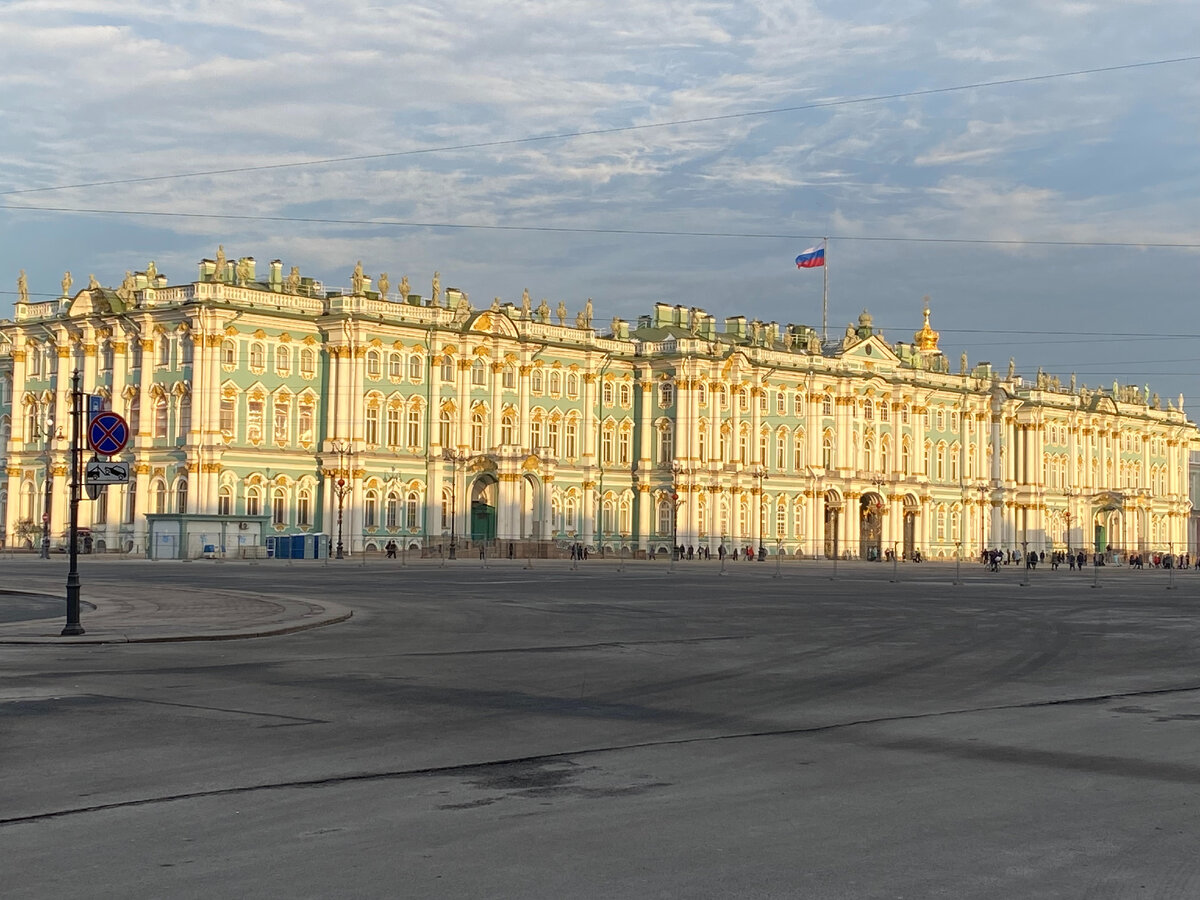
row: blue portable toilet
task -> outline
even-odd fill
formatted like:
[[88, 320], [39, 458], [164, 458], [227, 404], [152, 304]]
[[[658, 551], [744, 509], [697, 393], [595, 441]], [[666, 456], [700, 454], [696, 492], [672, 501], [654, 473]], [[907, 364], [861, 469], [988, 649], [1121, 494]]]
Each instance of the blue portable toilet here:
[[[279, 559], [288, 559], [292, 558], [290, 536], [282, 535], [267, 538], [268, 548], [274, 542], [274, 558]], [[268, 549], [268, 556], [272, 552]]]
[[307, 551], [307, 547], [309, 535], [303, 533], [299, 533], [290, 536], [290, 550], [291, 558], [296, 559], [307, 559], [312, 558]]
[[330, 555], [330, 535], [323, 533], [316, 533], [309, 536], [313, 541], [313, 546], [314, 556], [311, 558], [320, 559], [328, 559]]

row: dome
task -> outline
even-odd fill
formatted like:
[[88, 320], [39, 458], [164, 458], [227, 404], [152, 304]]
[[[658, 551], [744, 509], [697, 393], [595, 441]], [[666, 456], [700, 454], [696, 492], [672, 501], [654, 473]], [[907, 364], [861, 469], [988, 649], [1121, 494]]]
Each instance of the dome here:
[[923, 312], [924, 320], [922, 329], [914, 334], [914, 342], [918, 350], [938, 352], [939, 333], [930, 327], [930, 308], [927, 297]]

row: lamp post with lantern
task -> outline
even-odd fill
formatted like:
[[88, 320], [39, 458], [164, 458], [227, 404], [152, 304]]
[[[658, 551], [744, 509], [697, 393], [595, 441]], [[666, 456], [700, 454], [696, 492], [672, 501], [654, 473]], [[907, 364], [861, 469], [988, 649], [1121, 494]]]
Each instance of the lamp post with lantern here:
[[456, 559], [457, 545], [457, 508], [458, 474], [460, 463], [464, 468], [469, 456], [469, 451], [464, 448], [445, 448], [442, 452], [444, 458], [452, 463], [451, 508], [451, 526], [448, 558], [452, 560]]
[[333, 484], [333, 489], [337, 502], [337, 536], [335, 558], [340, 560], [345, 558], [343, 538], [344, 504], [345, 498], [353, 489], [347, 478], [346, 458], [351, 454], [351, 444], [341, 441], [334, 441], [329, 448], [338, 456], [338, 467], [335, 473], [337, 477]]

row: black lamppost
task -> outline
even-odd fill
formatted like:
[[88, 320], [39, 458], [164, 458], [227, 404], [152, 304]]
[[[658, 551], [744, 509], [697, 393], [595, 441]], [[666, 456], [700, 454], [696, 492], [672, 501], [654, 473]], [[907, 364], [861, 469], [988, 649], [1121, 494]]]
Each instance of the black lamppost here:
[[682, 502], [678, 490], [678, 483], [679, 477], [685, 470], [680, 460], [672, 460], [671, 464], [672, 478], [672, 488], [670, 496], [672, 507], [672, 530], [671, 571], [674, 571], [674, 562], [679, 559], [678, 526], [678, 508]]
[[1064, 489], [1064, 495], [1066, 499], [1066, 508], [1064, 516], [1066, 525], [1066, 531], [1065, 540], [1068, 556], [1071, 551], [1071, 544], [1070, 525], [1072, 518], [1071, 505], [1072, 499], [1075, 493], [1072, 488], [1068, 487]]
[[70, 474], [68, 551], [69, 565], [66, 586], [67, 620], [61, 635], [66, 636], [77, 636], [85, 633], [80, 621], [80, 595], [81, 589], [78, 568], [78, 510], [82, 477], [80, 461], [80, 453], [82, 406], [82, 395], [80, 389], [81, 373], [75, 369], [72, 378], [72, 400], [71, 415], [72, 423], [70, 452], [71, 456]]
[[52, 503], [53, 467], [52, 440], [62, 437], [61, 431], [55, 435], [53, 417], [50, 410], [43, 404], [42, 410], [44, 418], [42, 425], [42, 434], [44, 438], [45, 460], [44, 504], [42, 517], [43, 529], [40, 557], [44, 559], [50, 559], [50, 523]]
[[464, 448], [445, 448], [442, 456], [452, 462], [451, 509], [451, 527], [448, 559], [456, 560], [457, 538], [456, 526], [457, 522], [457, 492], [459, 463], [465, 464], [469, 456], [469, 452]]
[[750, 467], [750, 475], [757, 480], [758, 516], [756, 531], [758, 538], [756, 542], [755, 552], [760, 554], [758, 558], [761, 562], [761, 552], [765, 547], [765, 538], [763, 526], [763, 482], [770, 477], [764, 464], [757, 463]]
[[337, 502], [337, 537], [335, 559], [345, 559], [343, 538], [344, 503], [346, 495], [353, 489], [345, 477], [348, 473], [345, 465], [345, 460], [351, 449], [349, 443], [336, 441], [331, 444], [330, 448], [338, 457], [338, 467], [336, 473], [337, 477], [333, 484], [333, 489]]
[[980, 533], [981, 537], [980, 541], [981, 551], [981, 556], [986, 549], [984, 527], [985, 519], [984, 512], [986, 495], [988, 490], [988, 484], [981, 482], [975, 486], [980, 494]]

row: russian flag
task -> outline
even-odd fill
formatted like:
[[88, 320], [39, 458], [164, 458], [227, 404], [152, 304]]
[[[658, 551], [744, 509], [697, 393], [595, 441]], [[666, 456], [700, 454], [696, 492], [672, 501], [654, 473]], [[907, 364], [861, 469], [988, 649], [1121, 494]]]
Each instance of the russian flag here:
[[825, 265], [825, 247], [814, 247], [806, 250], [795, 258], [797, 267], [802, 269], [807, 268], [821, 267]]

